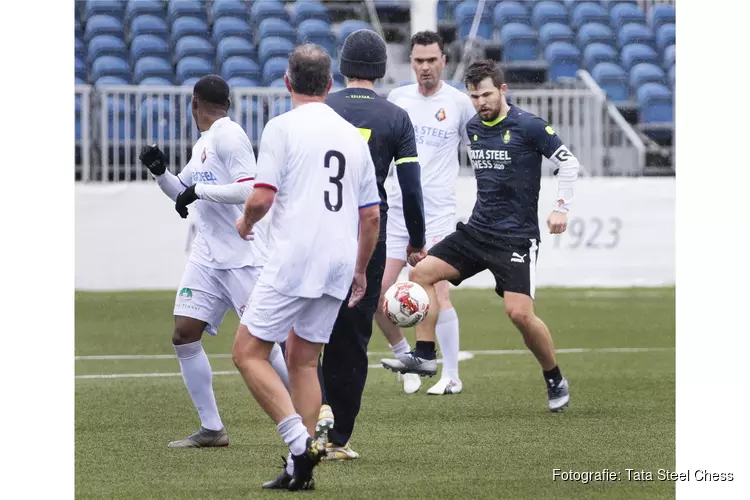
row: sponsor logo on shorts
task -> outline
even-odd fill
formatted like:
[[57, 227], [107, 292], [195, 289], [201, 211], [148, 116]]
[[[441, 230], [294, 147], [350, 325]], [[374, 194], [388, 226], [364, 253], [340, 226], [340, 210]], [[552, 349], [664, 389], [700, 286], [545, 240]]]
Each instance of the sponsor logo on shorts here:
[[510, 261], [513, 262], [520, 263], [524, 263], [524, 262], [525, 257], [529, 254], [525, 254], [521, 255], [515, 252], [513, 252]]
[[186, 287], [182, 288], [179, 292], [179, 297], [182, 298], [187, 299], [191, 299], [193, 294], [191, 289]]
[[244, 305], [240, 307], [240, 315], [244, 315], [245, 312], [247, 308], [247, 305]]

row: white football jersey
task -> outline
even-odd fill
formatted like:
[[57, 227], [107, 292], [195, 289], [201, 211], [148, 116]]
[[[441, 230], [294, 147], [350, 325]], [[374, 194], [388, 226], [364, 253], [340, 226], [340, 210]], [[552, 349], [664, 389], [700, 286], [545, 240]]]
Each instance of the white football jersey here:
[[259, 279], [283, 295], [299, 297], [316, 298], [325, 294], [343, 300], [348, 293], [353, 277], [358, 247], [359, 209], [380, 203], [373, 162], [366, 142], [361, 133], [324, 103], [307, 103], [269, 121], [262, 133], [255, 187], [269, 187], [277, 192], [270, 214], [269, 229], [269, 259]]
[[[265, 228], [259, 223], [255, 230], [255, 239], [249, 242], [241, 238], [236, 230], [236, 220], [243, 212], [244, 205], [222, 204], [204, 200], [197, 200], [188, 207], [189, 212], [195, 212], [196, 235], [192, 243], [190, 261], [215, 269], [233, 269], [249, 266], [263, 266], [267, 257], [267, 237]], [[226, 117], [216, 121], [207, 131], [203, 132], [193, 148], [191, 160], [177, 177], [185, 188], [197, 183], [223, 185], [235, 182], [254, 182], [256, 167], [256, 162], [250, 141], [241, 126]]]
[[[461, 143], [469, 144], [465, 125], [476, 113], [469, 96], [443, 81], [440, 89], [433, 95], [426, 97], [419, 92], [417, 84], [402, 86], [391, 91], [387, 99], [406, 110], [414, 128], [420, 166], [426, 225], [454, 215], [456, 208], [455, 190], [459, 171], [458, 148]], [[400, 187], [397, 182], [392, 182], [388, 193], [389, 211], [389, 220], [403, 225], [402, 198]]]

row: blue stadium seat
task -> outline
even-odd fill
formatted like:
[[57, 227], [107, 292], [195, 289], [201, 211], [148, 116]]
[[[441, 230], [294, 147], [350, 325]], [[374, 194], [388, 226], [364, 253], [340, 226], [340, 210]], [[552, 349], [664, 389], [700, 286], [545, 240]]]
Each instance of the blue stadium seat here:
[[258, 48], [258, 59], [260, 64], [262, 65], [271, 58], [276, 57], [283, 57], [287, 58], [294, 49], [294, 44], [285, 38], [275, 37], [269, 37], [260, 41]]
[[614, 48], [609, 45], [598, 43], [594, 43], [586, 46], [583, 52], [583, 66], [590, 72], [598, 64], [602, 62], [609, 62], [617, 64], [619, 61], [618, 53]]
[[675, 28], [675, 24], [662, 24], [658, 29], [656, 33], [656, 45], [658, 52], [663, 54], [665, 50], [668, 46], [675, 45], [676, 39]]
[[152, 15], [156, 17], [164, 19], [166, 15], [165, 6], [164, 2], [160, 0], [130, 0], [127, 4], [125, 12], [125, 18], [126, 24], [130, 24], [137, 16], [144, 15]]
[[522, 4], [516, 1], [504, 1], [495, 6], [493, 12], [493, 23], [496, 28], [501, 29], [505, 24], [512, 23], [518, 23], [531, 24], [531, 18], [529, 10]]
[[196, 77], [202, 77], [214, 73], [213, 64], [206, 59], [196, 56], [191, 56], [182, 58], [177, 62], [176, 69], [176, 77], [178, 82], [182, 82], [189, 78]]
[[654, 49], [646, 45], [640, 44], [631, 44], [621, 48], [620, 59], [621, 66], [627, 71], [628, 71], [636, 64], [645, 62], [654, 64], [658, 64], [659, 62], [657, 54]]
[[88, 42], [97, 35], [112, 35], [120, 38], [124, 38], [124, 30], [122, 22], [118, 19], [114, 17], [106, 15], [94, 15], [87, 21], [84, 33], [84, 41]]
[[508, 23], [500, 31], [500, 37], [503, 48], [503, 60], [507, 62], [526, 61], [532, 61], [537, 59], [537, 55], [538, 33], [528, 25], [520, 23]]
[[147, 77], [139, 82], [139, 85], [144, 86], [172, 86], [172, 82], [165, 78], [161, 77]]
[[598, 3], [588, 2], [580, 2], [576, 1], [572, 11], [572, 24], [573, 28], [578, 29], [585, 24], [592, 22], [604, 24], [609, 24], [610, 18], [607, 11]]
[[288, 20], [288, 16], [284, 4], [273, 0], [267, 0], [263, 1], [256, 1], [251, 5], [250, 14], [250, 23], [255, 29], [265, 18], [278, 18]]
[[212, 17], [214, 21], [223, 17], [235, 17], [243, 20], [247, 20], [249, 16], [249, 10], [246, 4], [238, 0], [214, 0], [211, 11], [212, 11]]
[[75, 78], [75, 85], [81, 85], [86, 84], [86, 80], [77, 76]]
[[124, 5], [122, 1], [118, 0], [86, 0], [84, 7], [84, 16], [87, 20], [96, 15], [109, 15], [121, 19], [124, 11]]
[[297, 38], [297, 34], [290, 24], [286, 20], [275, 18], [266, 18], [258, 25], [257, 41], [259, 42], [265, 38], [272, 37], [280, 37], [285, 38], [294, 43]]
[[173, 68], [167, 60], [151, 56], [147, 56], [140, 59], [135, 63], [133, 72], [134, 76], [134, 82], [137, 83], [148, 77], [161, 77], [173, 81]]
[[75, 40], [75, 57], [80, 58], [84, 58], [86, 54], [86, 47], [84, 43], [81, 39], [77, 38]]
[[675, 86], [675, 66], [673, 66], [669, 69], [668, 73], [668, 77], [671, 88], [674, 90]]
[[102, 76], [95, 81], [95, 86], [116, 85], [128, 85], [128, 81], [124, 78], [116, 76]]
[[249, 100], [247, 99], [241, 99], [238, 105], [233, 106], [230, 111], [230, 115], [245, 131], [253, 143], [259, 142], [261, 129], [263, 125], [263, 113], [261, 107], [256, 99]]
[[606, 25], [597, 23], [587, 23], [580, 28], [577, 35], [577, 44], [578, 48], [583, 50], [588, 45], [594, 43], [600, 43], [616, 47], [616, 39], [614, 33], [611, 28]]
[[571, 28], [567, 25], [554, 22], [543, 24], [539, 31], [539, 37], [542, 45], [546, 47], [555, 42], [561, 42], [574, 43], [574, 34]]
[[617, 31], [619, 31], [624, 24], [633, 23], [646, 24], [646, 18], [644, 13], [637, 4], [625, 3], [621, 3], [612, 7], [610, 14], [611, 27]]
[[166, 59], [170, 56], [170, 52], [169, 47], [166, 41], [158, 36], [154, 35], [139, 35], [132, 40], [130, 48], [130, 53], [131, 61], [135, 61], [142, 57], [149, 56], [154, 56]]
[[562, 78], [574, 78], [581, 65], [581, 52], [573, 44], [562, 41], [558, 41], [550, 44], [545, 51], [545, 57], [549, 65], [549, 79], [554, 82]]
[[221, 66], [220, 74], [226, 81], [234, 77], [242, 77], [257, 81], [261, 79], [261, 72], [260, 67], [255, 61], [239, 56], [233, 56], [224, 61]]
[[198, 77], [192, 77], [190, 78], [185, 79], [187, 80], [182, 81], [181, 86], [192, 87], [201, 79]]
[[234, 18], [227, 17], [216, 20], [213, 26], [213, 33], [212, 37], [215, 44], [218, 44], [223, 39], [227, 37], [240, 37], [252, 41], [251, 31], [248, 23], [240, 19]]
[[618, 44], [620, 48], [630, 44], [643, 44], [654, 48], [654, 37], [650, 30], [646, 25], [635, 23], [630, 23], [623, 25], [618, 33]]
[[270, 59], [263, 65], [262, 76], [262, 81], [265, 86], [269, 85], [272, 81], [285, 75], [288, 63], [288, 59], [285, 57], [275, 57]]
[[674, 122], [673, 98], [669, 89], [665, 86], [658, 83], [646, 83], [639, 88], [635, 98], [639, 109], [640, 122], [645, 124], [660, 123], [670, 123]]
[[87, 74], [86, 69], [86, 65], [82, 59], [75, 57], [75, 76], [84, 80], [86, 80], [86, 76]]
[[331, 57], [335, 57], [336, 53], [337, 44], [335, 35], [331, 32], [330, 27], [326, 22], [316, 19], [307, 19], [299, 24], [297, 28], [297, 44], [310, 43], [316, 43], [326, 49]]
[[118, 76], [129, 81], [131, 74], [130, 67], [126, 61], [122, 58], [114, 56], [103, 56], [95, 59], [91, 67], [91, 80], [96, 81], [103, 76]]
[[209, 29], [205, 20], [193, 17], [180, 17], [173, 22], [171, 26], [171, 43], [174, 47], [182, 37], [191, 36], [196, 36], [205, 38], [209, 36]]
[[269, 87], [274, 88], [285, 88], [286, 84], [284, 78], [278, 78], [270, 83]]
[[600, 0], [600, 2], [609, 12], [617, 5], [622, 4], [626, 4], [637, 5], [637, 0]]
[[110, 141], [116, 138], [122, 141], [129, 139], [134, 140], [136, 135], [135, 122], [135, 107], [123, 98], [116, 99], [110, 96], [107, 101], [108, 121], [108, 138]]
[[669, 82], [664, 71], [656, 65], [649, 63], [638, 63], [631, 69], [629, 77], [629, 82], [631, 90], [635, 91], [644, 84], [649, 83], [658, 83], [665, 85]]
[[93, 38], [92, 38], [88, 45], [88, 50], [87, 59], [90, 63], [100, 56], [107, 55], [112, 55], [127, 59], [127, 51], [125, 43], [122, 39], [111, 35], [99, 35]]
[[259, 81], [255, 80], [239, 76], [241, 77], [233, 77], [227, 80], [228, 85], [232, 88], [259, 87]]
[[652, 6], [649, 12], [649, 23], [652, 29], [656, 32], [663, 24], [675, 24], [676, 20], [675, 12], [675, 8], [673, 5], [663, 4], [657, 4]]
[[252, 59], [256, 59], [257, 56], [253, 45], [247, 39], [243, 38], [230, 36], [222, 39], [217, 46], [217, 59], [220, 64], [230, 57], [236, 56], [240, 56]]
[[[458, 38], [463, 41], [469, 36], [472, 24], [478, 5], [476, 1], [472, 0], [466, 0], [457, 5], [455, 11], [455, 20], [457, 24], [458, 32]], [[481, 15], [479, 24], [476, 33], [476, 37], [488, 40], [492, 40], [493, 30], [492, 11], [485, 5]]]
[[348, 36], [355, 31], [362, 29], [368, 29], [372, 30], [372, 26], [365, 22], [357, 20], [347, 20], [340, 23], [339, 28], [339, 34], [338, 39], [339, 45], [343, 44], [343, 43]]
[[205, 38], [197, 36], [185, 36], [178, 41], [175, 48], [174, 56], [174, 60], [177, 61], [190, 56], [196, 56], [208, 60], [214, 60], [214, 48], [211, 42]]
[[151, 15], [141, 15], [132, 20], [130, 30], [131, 40], [141, 35], [152, 35], [167, 40], [169, 32], [166, 22], [161, 18]]
[[564, 24], [569, 24], [569, 18], [568, 13], [564, 6], [559, 3], [552, 1], [540, 1], [535, 4], [532, 10], [531, 17], [532, 26], [538, 30], [544, 24], [550, 22], [556, 22]]
[[[140, 123], [144, 137], [149, 141], [165, 141], [182, 136], [178, 129], [178, 117], [176, 112], [173, 116], [170, 104], [169, 98], [154, 97], [148, 96], [142, 102], [140, 108]], [[149, 135], [149, 125], [151, 130]]]
[[595, 66], [591, 72], [592, 76], [597, 83], [605, 92], [610, 100], [617, 102], [620, 101], [628, 101], [630, 98], [627, 75], [623, 69], [617, 64], [606, 62], [602, 62]]
[[203, 20], [207, 19], [206, 11], [203, 4], [198, 0], [175, 0], [167, 2], [167, 22], [171, 25], [178, 19], [182, 17], [191, 17], [198, 18]]
[[331, 19], [327, 8], [322, 4], [316, 1], [312, 2], [303, 2], [297, 1], [293, 6], [292, 14], [291, 18], [293, 25], [298, 27], [301, 23], [307, 20], [319, 20], [329, 24]]
[[674, 66], [676, 62], [676, 58], [675, 45], [671, 45], [665, 49], [663, 59], [662, 66], [664, 69], [668, 69]]
[[76, 18], [74, 21], [74, 29], [75, 37], [81, 39], [83, 38], [84, 34], [80, 21]]

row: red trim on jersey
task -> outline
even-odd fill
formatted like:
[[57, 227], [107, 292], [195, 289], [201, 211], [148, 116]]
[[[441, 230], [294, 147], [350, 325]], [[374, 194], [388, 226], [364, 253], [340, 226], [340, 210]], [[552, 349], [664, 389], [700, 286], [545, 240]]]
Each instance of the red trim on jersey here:
[[236, 181], [238, 183], [244, 182], [252, 180], [254, 180], [254, 177], [246, 177], [248, 178], [243, 178]]
[[275, 186], [269, 184], [263, 183], [256, 183], [255, 185], [254, 183], [254, 188], [262, 187], [263, 188], [267, 188], [272, 190], [275, 192], [279, 191], [278, 190]]

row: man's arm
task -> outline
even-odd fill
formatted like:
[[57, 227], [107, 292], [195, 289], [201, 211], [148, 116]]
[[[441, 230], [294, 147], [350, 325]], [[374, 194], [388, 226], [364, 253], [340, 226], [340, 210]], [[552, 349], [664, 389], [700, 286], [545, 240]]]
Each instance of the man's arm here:
[[200, 184], [196, 186], [195, 192], [199, 199], [224, 204], [241, 204], [247, 201], [252, 191], [252, 182], [255, 178], [255, 174], [257, 167], [251, 143], [245, 132], [238, 128], [234, 128], [219, 137], [216, 143], [216, 153], [218, 158], [225, 166], [232, 177], [234, 183], [221, 185]]
[[[164, 154], [156, 144], [152, 144], [144, 147], [139, 156], [140, 161], [150, 172], [155, 177], [160, 188], [173, 202], [181, 192], [192, 185], [192, 173], [187, 165], [177, 177], [166, 169], [166, 159]], [[187, 182], [183, 179], [187, 179]]]
[[395, 166], [398, 180], [402, 194], [405, 223], [409, 236], [409, 244], [418, 250], [425, 246], [425, 225], [423, 196], [421, 182], [421, 168], [419, 163], [413, 125], [405, 110], [402, 114], [402, 121], [399, 134], [395, 159]]
[[543, 155], [556, 164], [556, 174], [558, 178], [558, 191], [554, 211], [566, 214], [569, 210], [574, 193], [574, 184], [577, 179], [580, 166], [578, 160], [568, 149], [550, 126], [542, 118], [534, 117], [529, 124], [528, 135], [535, 148]]

